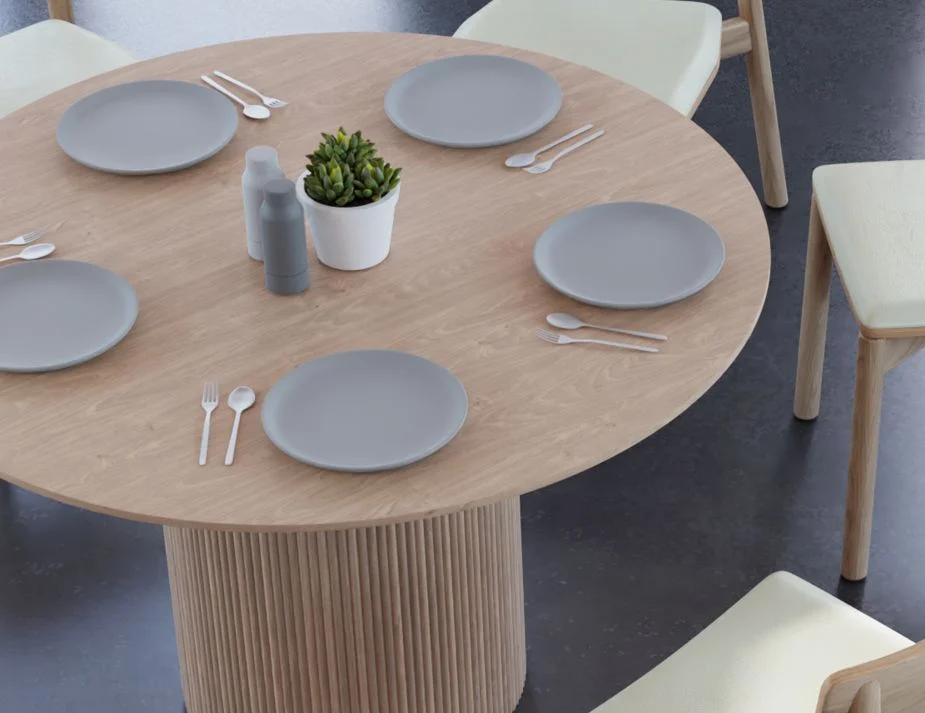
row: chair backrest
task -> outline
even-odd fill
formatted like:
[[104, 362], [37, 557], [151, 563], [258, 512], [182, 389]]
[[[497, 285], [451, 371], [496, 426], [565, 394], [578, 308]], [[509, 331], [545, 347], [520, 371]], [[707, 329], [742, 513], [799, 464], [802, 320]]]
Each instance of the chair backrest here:
[[876, 660], [836, 672], [827, 678], [821, 689], [816, 713], [921, 713], [925, 708], [925, 640], [915, 645]]

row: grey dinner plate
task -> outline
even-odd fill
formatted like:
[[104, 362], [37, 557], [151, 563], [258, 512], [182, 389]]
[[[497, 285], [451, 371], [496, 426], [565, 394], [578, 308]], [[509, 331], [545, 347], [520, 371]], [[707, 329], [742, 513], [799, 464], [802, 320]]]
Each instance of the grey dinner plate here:
[[537, 240], [534, 249], [535, 265], [541, 277], [556, 290], [578, 301], [601, 307], [628, 309], [656, 307], [685, 299], [705, 288], [719, 274], [725, 259], [725, 246], [713, 227], [696, 216], [671, 206], [638, 202], [625, 202], [594, 205], [568, 214], [549, 226]]
[[125, 279], [110, 270], [85, 262], [48, 259], [14, 265], [0, 269], [0, 302], [4, 307], [0, 312], [0, 371], [19, 372], [40, 372], [58, 370], [88, 361], [111, 349], [128, 334], [137, 317], [138, 303], [135, 291]]
[[112, 86], [85, 97], [67, 109], [58, 124], [57, 137], [60, 148], [74, 160], [93, 169], [118, 174], [154, 174], [180, 170], [202, 162], [216, 154], [232, 140], [238, 125], [238, 112], [232, 103], [213, 90], [190, 82], [166, 80], [146, 80]]
[[468, 413], [468, 398], [462, 383], [447, 369], [425, 358], [403, 352], [383, 350], [363, 350], [331, 354], [303, 364], [285, 376], [271, 388], [263, 403], [262, 420], [265, 433], [279, 449], [296, 460], [330, 470], [356, 472], [369, 472], [398, 468], [426, 458], [447, 444], [461, 429]]
[[385, 97], [385, 111], [389, 119], [402, 131], [417, 139], [440, 145], [463, 148], [486, 147], [511, 143], [534, 134], [553, 120], [561, 107], [562, 93], [556, 80], [540, 68], [526, 62], [498, 55], [464, 55], [441, 59], [418, 66], [399, 77], [388, 90]]

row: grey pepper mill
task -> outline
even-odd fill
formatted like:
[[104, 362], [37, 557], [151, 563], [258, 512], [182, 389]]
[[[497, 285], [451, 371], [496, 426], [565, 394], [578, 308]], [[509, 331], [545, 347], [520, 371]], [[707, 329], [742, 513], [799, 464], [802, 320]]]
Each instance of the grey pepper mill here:
[[302, 292], [309, 287], [309, 279], [306, 236], [303, 210], [297, 199], [294, 183], [285, 178], [268, 181], [264, 188], [264, 201], [260, 209], [260, 219], [265, 271], [265, 284], [267, 289], [277, 294], [288, 295]]

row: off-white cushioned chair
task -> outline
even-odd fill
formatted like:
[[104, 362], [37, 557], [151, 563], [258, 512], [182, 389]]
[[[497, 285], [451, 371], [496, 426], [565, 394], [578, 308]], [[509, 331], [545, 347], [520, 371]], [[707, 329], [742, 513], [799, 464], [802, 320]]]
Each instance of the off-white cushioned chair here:
[[30, 103], [69, 85], [137, 61], [134, 56], [117, 45], [69, 22], [53, 19], [35, 24], [0, 37], [0, 118]]
[[821, 166], [814, 171], [794, 409], [797, 418], [807, 420], [818, 417], [833, 257], [859, 329], [851, 452], [842, 562], [842, 576], [853, 581], [867, 576], [871, 533], [883, 382], [885, 374], [925, 345], [925, 180], [925, 161], [899, 161]]
[[873, 713], [881, 708], [859, 708], [868, 699], [883, 703], [882, 710], [889, 713], [921, 713], [925, 704], [925, 643], [913, 646], [910, 640], [790, 573], [778, 572], [769, 576], [714, 622], [672, 656], [598, 708], [593, 713], [814, 713], [847, 713], [857, 693], [871, 681], [852, 713]]
[[596, 69], [648, 92], [687, 116], [692, 116], [715, 77], [721, 59], [743, 54], [747, 55], [748, 74], [766, 202], [772, 207], [784, 207], [788, 202], [762, 0], [739, 0], [740, 16], [723, 22], [720, 12], [710, 4], [682, 0], [494, 0], [461, 24], [454, 36], [496, 43], [547, 54]]

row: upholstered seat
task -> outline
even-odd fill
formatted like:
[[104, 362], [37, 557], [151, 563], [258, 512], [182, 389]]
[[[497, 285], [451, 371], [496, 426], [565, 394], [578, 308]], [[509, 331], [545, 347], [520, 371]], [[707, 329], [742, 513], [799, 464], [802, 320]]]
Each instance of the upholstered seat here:
[[651, 94], [686, 115], [691, 113], [712, 81], [720, 60], [722, 17], [715, 7], [703, 3], [671, 0], [495, 0], [463, 22], [454, 36], [491, 42], [544, 53], [587, 66], [620, 79]]
[[823, 683], [834, 672], [904, 649], [913, 642], [821, 590], [791, 574], [780, 572], [770, 575], [717, 620], [668, 659], [594, 711], [600, 713], [814, 713]]
[[47, 20], [0, 37], [0, 118], [59, 89], [91, 77], [136, 61], [135, 57], [117, 45], [70, 23], [58, 20]]
[[820, 166], [813, 172], [813, 190], [831, 250], [857, 319], [865, 330], [909, 329], [925, 327], [925, 197], [925, 161], [897, 161]]

